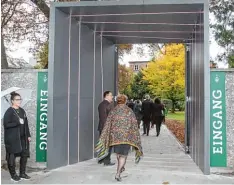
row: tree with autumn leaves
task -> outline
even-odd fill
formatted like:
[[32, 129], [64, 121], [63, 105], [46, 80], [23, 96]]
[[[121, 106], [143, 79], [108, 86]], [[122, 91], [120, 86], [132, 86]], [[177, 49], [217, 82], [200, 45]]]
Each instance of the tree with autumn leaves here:
[[133, 80], [133, 71], [129, 68], [124, 65], [119, 64], [118, 67], [118, 89], [119, 93], [124, 94], [128, 96], [132, 95], [131, 94], [131, 83]]
[[143, 75], [144, 75], [143, 79], [149, 83], [148, 87], [153, 95], [163, 98], [171, 99], [172, 103], [172, 112], [174, 112], [176, 103], [179, 101], [184, 101], [185, 81], [185, 49], [183, 44], [166, 44], [160, 53], [158, 58], [151, 62], [149, 64], [147, 69], [143, 70]]

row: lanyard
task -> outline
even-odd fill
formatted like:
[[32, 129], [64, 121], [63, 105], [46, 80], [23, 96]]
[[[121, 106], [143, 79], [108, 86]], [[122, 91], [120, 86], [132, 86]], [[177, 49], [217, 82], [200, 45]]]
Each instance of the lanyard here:
[[21, 118], [20, 117], [14, 108], [12, 108], [16, 114], [19, 119], [23, 119]]

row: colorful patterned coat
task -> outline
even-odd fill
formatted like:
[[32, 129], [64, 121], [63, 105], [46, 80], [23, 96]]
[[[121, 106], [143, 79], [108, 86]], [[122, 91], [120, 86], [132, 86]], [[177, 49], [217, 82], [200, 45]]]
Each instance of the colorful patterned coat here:
[[140, 159], [143, 155], [140, 135], [136, 118], [134, 113], [128, 106], [124, 105], [117, 105], [109, 114], [103, 130], [101, 135], [95, 148], [96, 152], [97, 152], [98, 160], [100, 160], [104, 158], [108, 155], [110, 145], [111, 146], [122, 144], [127, 144], [132, 145], [136, 152], [136, 157], [135, 162], [138, 163]]

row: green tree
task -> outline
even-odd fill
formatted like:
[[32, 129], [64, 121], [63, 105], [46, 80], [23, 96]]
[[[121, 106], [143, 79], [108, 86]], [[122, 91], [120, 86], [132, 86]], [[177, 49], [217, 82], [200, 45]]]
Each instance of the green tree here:
[[47, 69], [48, 67], [48, 41], [47, 41], [40, 50], [38, 54], [37, 55], [39, 59], [39, 63], [34, 67], [37, 69]]
[[234, 1], [232, 0], [210, 0], [210, 11], [215, 17], [215, 23], [211, 24], [211, 27], [213, 31], [216, 42], [217, 41], [218, 45], [225, 49], [223, 53], [221, 53], [218, 57], [219, 61], [223, 61], [222, 62], [226, 61], [229, 65], [230, 69], [234, 67]]
[[149, 84], [148, 81], [143, 79], [143, 75], [142, 71], [139, 71], [134, 77], [133, 82], [131, 84], [131, 89], [132, 97], [130, 98], [138, 99], [142, 99], [147, 94], [151, 94], [150, 91], [150, 89], [148, 87]]

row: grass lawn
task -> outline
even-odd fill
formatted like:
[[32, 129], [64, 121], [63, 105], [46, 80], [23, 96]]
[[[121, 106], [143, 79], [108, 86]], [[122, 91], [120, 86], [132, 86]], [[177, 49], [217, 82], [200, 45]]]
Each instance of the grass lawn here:
[[167, 117], [166, 118], [174, 120], [184, 121], [185, 119], [185, 112], [179, 112], [171, 113], [169, 110]]

